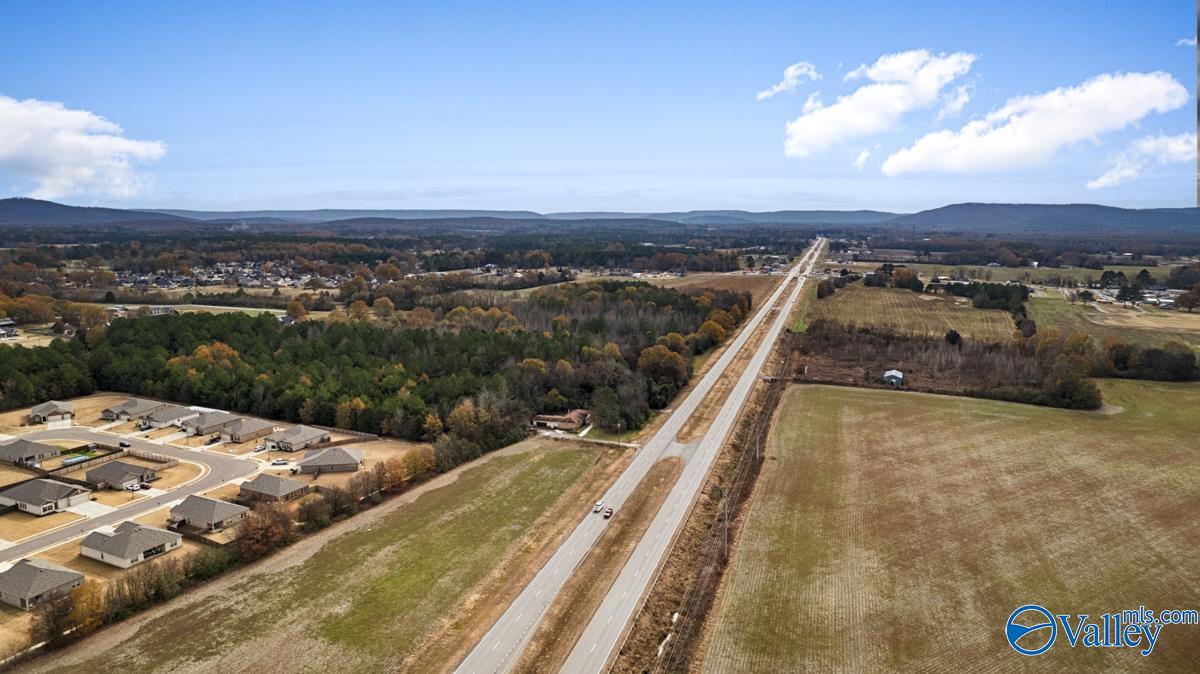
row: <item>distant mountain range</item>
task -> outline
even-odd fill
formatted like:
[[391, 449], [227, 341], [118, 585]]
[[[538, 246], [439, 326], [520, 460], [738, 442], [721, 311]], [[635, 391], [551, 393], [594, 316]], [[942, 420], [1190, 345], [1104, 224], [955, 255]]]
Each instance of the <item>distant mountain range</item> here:
[[835, 211], [830, 210], [755, 212], [735, 210], [713, 210], [649, 213], [615, 212], [571, 212], [543, 214], [531, 211], [457, 210], [355, 210], [345, 209], [236, 211], [132, 210], [72, 206], [25, 198], [0, 199], [0, 226], [55, 226], [120, 225], [141, 226], [156, 223], [169, 226], [184, 226], [190, 223], [214, 226], [235, 225], [268, 229], [289, 224], [335, 231], [340, 229], [385, 228], [390, 224], [405, 230], [419, 229], [418, 221], [451, 220], [457, 225], [476, 228], [503, 224], [507, 221], [533, 223], [553, 221], [596, 222], [648, 225], [671, 223], [703, 227], [734, 227], [750, 225], [799, 225], [860, 226], [970, 232], [1086, 233], [1100, 231], [1193, 231], [1200, 229], [1200, 208], [1128, 209], [1090, 204], [1059, 205], [960, 203], [911, 214], [900, 214], [869, 210]]

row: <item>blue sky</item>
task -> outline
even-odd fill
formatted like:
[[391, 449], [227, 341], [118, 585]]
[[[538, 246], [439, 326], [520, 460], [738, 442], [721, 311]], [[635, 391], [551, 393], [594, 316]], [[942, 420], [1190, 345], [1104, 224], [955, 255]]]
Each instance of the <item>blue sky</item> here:
[[[956, 2], [654, 3], [355, 3], [333, 9], [306, 3], [7, 3], [0, 15], [0, 196], [37, 195], [75, 204], [197, 208], [476, 208], [594, 210], [875, 208], [908, 211], [960, 201], [1091, 202], [1140, 207], [1195, 205], [1196, 48], [1176, 43], [1196, 36], [1193, 2], [1043, 2], [969, 3]], [[759, 101], [755, 95], [781, 81], [786, 67], [803, 61], [821, 76]], [[887, 61], [848, 80], [846, 74], [891, 54], [906, 54], [897, 75]], [[871, 87], [839, 108], [837, 101]]]

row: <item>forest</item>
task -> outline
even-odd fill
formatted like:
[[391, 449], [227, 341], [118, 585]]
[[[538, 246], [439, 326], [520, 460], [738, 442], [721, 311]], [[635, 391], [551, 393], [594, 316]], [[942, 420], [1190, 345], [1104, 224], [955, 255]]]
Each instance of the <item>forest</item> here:
[[382, 321], [369, 318], [298, 322], [288, 327], [271, 315], [201, 313], [119, 320], [78, 333], [77, 339], [42, 348], [0, 346], [0, 405], [7, 409], [102, 390], [122, 391], [290, 421], [332, 426], [436, 443], [439, 470], [522, 438], [531, 414], [597, 407], [597, 424], [615, 430], [639, 428], [653, 409], [665, 407], [690, 377], [692, 357], [720, 344], [751, 308], [749, 294], [712, 290], [684, 292], [639, 282], [600, 282], [550, 287], [501, 306], [422, 307]]

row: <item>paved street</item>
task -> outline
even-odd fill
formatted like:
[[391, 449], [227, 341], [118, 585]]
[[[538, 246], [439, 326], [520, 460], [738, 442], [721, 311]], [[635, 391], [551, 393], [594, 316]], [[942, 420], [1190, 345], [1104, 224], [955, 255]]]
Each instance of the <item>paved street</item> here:
[[137, 500], [96, 517], [75, 522], [68, 526], [31, 537], [0, 550], [0, 562], [7, 562], [82, 536], [99, 527], [118, 523], [182, 499], [188, 495], [204, 492], [237, 478], [248, 476], [258, 470], [259, 464], [255, 460], [181, 448], [85, 427], [77, 426], [69, 429], [37, 431], [19, 436], [28, 440], [68, 439], [95, 442], [112, 445], [125, 440], [134, 448], [200, 464], [204, 467], [204, 472], [197, 480], [169, 491]]
[[[637, 455], [602, 499], [617, 510], [652, 466], [673, 448], [677, 434], [722, 377], [734, 376], [728, 368], [772, 309], [784, 298], [777, 317], [704, 437], [689, 457], [680, 478], [571, 654], [564, 670], [572, 673], [601, 671], [661, 562], [674, 535], [697, 496], [712, 463], [734, 423], [777, 338], [792, 313], [807, 274], [818, 257], [824, 241], [820, 241], [809, 249], [771, 296], [752, 317], [731, 344]], [[485, 674], [507, 671], [514, 665], [552, 601], [601, 534], [606, 521], [597, 516], [588, 516], [577, 527], [456, 670], [465, 674]]]

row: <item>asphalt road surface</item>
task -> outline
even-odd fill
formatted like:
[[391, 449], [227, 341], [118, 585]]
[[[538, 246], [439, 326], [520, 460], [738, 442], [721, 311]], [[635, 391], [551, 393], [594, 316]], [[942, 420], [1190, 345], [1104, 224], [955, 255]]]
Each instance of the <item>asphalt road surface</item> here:
[[[819, 256], [824, 241], [818, 241], [802, 258], [767, 301], [757, 311], [726, 350], [673, 412], [602, 498], [606, 505], [617, 509], [670, 447], [681, 429], [721, 378], [734, 375], [727, 370], [768, 314], [784, 298], [779, 313], [715, 419], [688, 460], [681, 475], [572, 652], [562, 671], [573, 673], [598, 672], [603, 669], [658, 568], [674, 536], [699, 493], [714, 459], [734, 424], [749, 393], [799, 297], [806, 276]], [[465, 674], [489, 674], [508, 671], [515, 664], [552, 601], [602, 533], [606, 521], [598, 515], [590, 515], [579, 524], [455, 671]], [[581, 503], [580, 508], [590, 508], [591, 503]]]
[[181, 460], [200, 464], [205, 467], [202, 476], [193, 482], [170, 490], [161, 495], [139, 499], [100, 516], [74, 522], [70, 525], [25, 539], [6, 548], [0, 549], [0, 562], [10, 561], [80, 537], [99, 527], [118, 523], [183, 499], [188, 495], [210, 490], [234, 479], [250, 475], [260, 468], [255, 460], [203, 451], [191, 450], [83, 427], [73, 427], [68, 429], [38, 431], [18, 436], [31, 441], [57, 439], [78, 440], [114, 446], [122, 441], [130, 443], [131, 448], [160, 454]]

